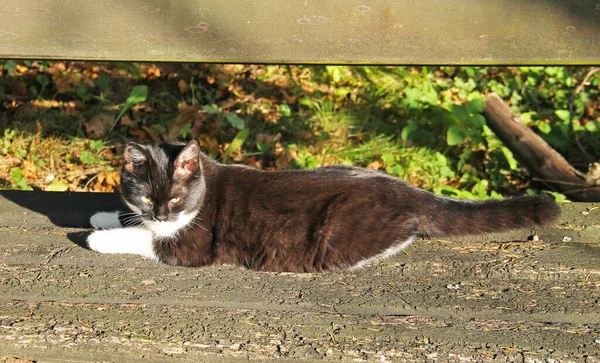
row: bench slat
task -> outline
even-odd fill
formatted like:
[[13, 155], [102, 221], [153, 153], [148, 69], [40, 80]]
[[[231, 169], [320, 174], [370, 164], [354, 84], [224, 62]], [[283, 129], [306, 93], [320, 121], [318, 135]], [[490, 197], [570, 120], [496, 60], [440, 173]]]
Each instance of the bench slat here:
[[149, 0], [145, 1], [97, 0], [4, 0], [0, 9], [0, 58], [160, 61], [255, 63], [447, 64], [600, 64], [600, 3], [596, 0], [563, 1], [555, 0], [522, 1], [508, 0], [401, 1], [397, 0], [252, 0]]

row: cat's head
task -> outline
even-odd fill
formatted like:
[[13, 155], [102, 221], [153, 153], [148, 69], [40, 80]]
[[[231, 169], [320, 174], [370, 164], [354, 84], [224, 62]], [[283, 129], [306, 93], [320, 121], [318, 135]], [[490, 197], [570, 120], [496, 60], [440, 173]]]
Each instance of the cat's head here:
[[200, 147], [196, 141], [191, 141], [187, 145], [177, 144], [158, 144], [143, 145], [131, 142], [126, 145], [124, 152], [124, 162], [121, 174], [121, 182], [122, 196], [128, 205], [149, 227], [166, 226], [170, 223], [181, 223], [194, 217], [201, 206], [206, 190], [206, 185], [202, 167]]

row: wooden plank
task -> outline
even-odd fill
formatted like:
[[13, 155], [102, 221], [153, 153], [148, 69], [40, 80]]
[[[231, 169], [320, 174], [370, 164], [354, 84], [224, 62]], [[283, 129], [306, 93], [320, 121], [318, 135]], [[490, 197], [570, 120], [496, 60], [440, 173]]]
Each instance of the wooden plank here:
[[[439, 241], [418, 241], [403, 254], [359, 271], [318, 274], [267, 273], [251, 271], [237, 266], [214, 266], [203, 268], [176, 268], [134, 256], [102, 255], [75, 245], [64, 236], [74, 230], [59, 228], [35, 228], [25, 225], [21, 228], [0, 228], [0, 351], [2, 355], [42, 361], [95, 361], [159, 362], [167, 359], [190, 362], [251, 360], [256, 361], [290, 358], [313, 360], [341, 360], [394, 361], [453, 360], [484, 361], [522, 361], [525, 356], [545, 360], [598, 362], [598, 333], [600, 329], [600, 305], [595, 302], [600, 291], [597, 248], [552, 240], [521, 243], [475, 243]], [[590, 226], [598, 223], [598, 215], [592, 211], [588, 216]]]
[[0, 0], [0, 58], [217, 62], [248, 63], [457, 64], [600, 64], [600, 3], [596, 0], [540, 0], [535, 2], [508, 0], [401, 1], [397, 0], [297, 0], [277, 1], [269, 0], [195, 0], [185, 1], [163, 0], [130, 1], [110, 0]]

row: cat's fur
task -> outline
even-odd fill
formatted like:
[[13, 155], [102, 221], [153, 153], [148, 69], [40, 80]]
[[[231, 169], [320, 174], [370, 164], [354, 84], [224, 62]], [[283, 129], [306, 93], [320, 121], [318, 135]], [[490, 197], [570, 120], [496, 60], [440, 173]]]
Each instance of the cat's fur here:
[[202, 153], [197, 143], [193, 141], [185, 145], [142, 145], [130, 143], [125, 147], [122, 175], [122, 195], [133, 212], [119, 217], [114, 213], [99, 213], [93, 216], [91, 222], [94, 227], [109, 229], [94, 232], [87, 238], [90, 249], [106, 253], [134, 253], [173, 265], [198, 266], [220, 263], [244, 265], [252, 269], [274, 271], [316, 272], [342, 268], [356, 268], [393, 255], [409, 245], [417, 234], [440, 236], [490, 233], [549, 223], [559, 216], [559, 208], [550, 197], [520, 197], [501, 200], [475, 201], [457, 200], [433, 195], [383, 173], [365, 169], [337, 166], [301, 171], [266, 172], [246, 167], [219, 164]]

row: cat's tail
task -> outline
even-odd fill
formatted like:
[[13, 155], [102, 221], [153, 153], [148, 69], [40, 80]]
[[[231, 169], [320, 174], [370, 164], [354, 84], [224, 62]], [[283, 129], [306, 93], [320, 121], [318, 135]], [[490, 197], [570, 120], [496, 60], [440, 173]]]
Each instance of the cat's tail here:
[[473, 201], [467, 200], [459, 200], [435, 196], [434, 206], [426, 216], [419, 220], [419, 232], [432, 236], [448, 236], [481, 234], [506, 231], [523, 228], [529, 228], [539, 225], [546, 225], [557, 219], [560, 215], [560, 208], [551, 197], [541, 196], [532, 197], [528, 196], [517, 197], [500, 200]]

